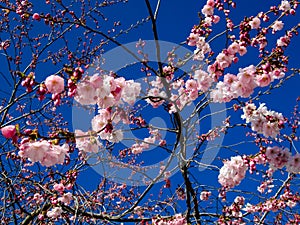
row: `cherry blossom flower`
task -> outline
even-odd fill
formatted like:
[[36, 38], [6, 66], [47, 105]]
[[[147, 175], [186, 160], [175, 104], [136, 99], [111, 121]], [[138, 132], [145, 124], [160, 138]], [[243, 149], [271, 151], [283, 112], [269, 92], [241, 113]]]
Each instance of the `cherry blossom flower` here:
[[244, 46], [240, 45], [239, 52], [238, 52], [240, 56], [242, 56], [246, 54], [247, 52], [247, 48]]
[[280, 37], [277, 41], [277, 46], [281, 47], [288, 46], [288, 45], [290, 42], [290, 38], [289, 37], [285, 35], [286, 36]]
[[284, 23], [281, 21], [277, 21], [279, 20], [275, 21], [274, 23], [271, 27], [273, 28], [272, 32], [275, 33], [277, 31], [279, 31], [283, 29]]
[[53, 208], [49, 211], [47, 212], [47, 216], [51, 218], [56, 218], [60, 217], [60, 216], [63, 211], [61, 207], [55, 207]]
[[288, 172], [293, 173], [300, 173], [300, 154], [298, 153], [296, 154], [295, 155], [290, 157], [286, 165], [286, 168]]
[[233, 55], [239, 52], [240, 48], [240, 45], [236, 42], [234, 42], [228, 46], [227, 51], [229, 54]]
[[69, 146], [66, 144], [61, 145], [63, 146], [55, 145], [51, 145], [51, 148], [47, 151], [44, 154], [44, 156], [42, 160], [40, 161], [41, 165], [48, 167], [52, 166], [56, 164], [63, 164], [65, 159], [65, 156], [68, 155]]
[[33, 198], [36, 202], [38, 204], [42, 203], [44, 200], [44, 198], [42, 197], [43, 196], [38, 193], [35, 193], [33, 197]]
[[75, 100], [81, 104], [84, 105], [96, 104], [98, 100], [97, 93], [95, 87], [88, 81], [84, 80], [77, 84], [76, 93], [74, 97]]
[[267, 86], [273, 81], [272, 78], [271, 74], [269, 73], [262, 73], [264, 74], [257, 75], [256, 78], [256, 83], [259, 85], [257, 86], [263, 87]]
[[198, 84], [198, 89], [204, 92], [206, 92], [211, 86], [213, 82], [213, 80], [212, 76], [203, 70], [196, 70], [194, 76], [194, 77], [196, 80]]
[[61, 183], [57, 183], [53, 185], [53, 189], [61, 193], [63, 193], [63, 192], [65, 189], [64, 185]]
[[285, 0], [284, 0], [282, 1], [281, 2], [281, 6], [280, 4], [279, 10], [281, 10], [285, 12], [290, 10], [291, 8], [289, 1]]
[[123, 141], [123, 132], [120, 130], [114, 130], [111, 132], [102, 132], [100, 133], [100, 137], [103, 139], [105, 139], [113, 143], [117, 143], [121, 141], [122, 139]]
[[48, 91], [53, 94], [57, 94], [61, 93], [64, 89], [64, 79], [61, 77], [56, 75], [52, 75], [48, 77], [47, 77], [45, 81], [45, 84]]
[[139, 83], [134, 82], [133, 80], [128, 80], [130, 81], [125, 81], [124, 90], [123, 88], [122, 97], [123, 101], [129, 103], [127, 104], [133, 105], [136, 101], [136, 97], [140, 94], [141, 88], [141, 84]]
[[133, 105], [135, 102], [137, 97], [140, 93], [141, 89], [141, 85], [138, 83], [131, 80], [126, 81], [123, 77], [115, 78], [111, 76], [105, 75], [101, 76], [97, 73], [92, 76], [86, 76], [77, 84], [75, 98], [76, 101], [83, 105], [87, 105], [96, 104], [101, 108], [105, 108], [112, 107], [123, 102]]
[[35, 162], [42, 161], [46, 152], [50, 149], [50, 144], [48, 141], [44, 140], [40, 141], [34, 142], [27, 142], [23, 144], [19, 147], [20, 149], [19, 155], [24, 158], [28, 158], [30, 161]]
[[199, 38], [199, 34], [191, 32], [187, 40], [188, 40], [188, 45], [191, 46], [195, 46], [197, 43]]
[[281, 169], [282, 168], [285, 166], [286, 166], [290, 159], [291, 155], [291, 154], [287, 148], [283, 149], [278, 147], [279, 146], [275, 146], [273, 147], [268, 147], [266, 150], [266, 155], [267, 159], [272, 167]]
[[204, 5], [204, 6], [201, 11], [205, 16], [212, 16], [214, 12], [214, 7], [213, 7], [209, 5]]
[[91, 122], [93, 131], [98, 132], [102, 130], [104, 130], [103, 129], [111, 119], [111, 116], [109, 111], [105, 109], [100, 109], [97, 115], [93, 118]]
[[249, 23], [249, 24], [251, 27], [251, 29], [258, 29], [260, 26], [261, 22], [259, 18], [258, 17], [254, 17]]
[[[85, 152], [92, 152], [97, 153], [100, 147], [102, 146], [98, 139], [92, 135], [91, 134], [90, 132], [84, 132], [80, 130], [75, 130], [76, 146], [80, 151]], [[84, 136], [86, 137], [83, 137]]]
[[57, 200], [60, 202], [64, 203], [65, 205], [69, 205], [71, 202], [73, 198], [73, 197], [72, 193], [68, 192], [69, 193], [65, 193], [61, 198], [60, 196]]

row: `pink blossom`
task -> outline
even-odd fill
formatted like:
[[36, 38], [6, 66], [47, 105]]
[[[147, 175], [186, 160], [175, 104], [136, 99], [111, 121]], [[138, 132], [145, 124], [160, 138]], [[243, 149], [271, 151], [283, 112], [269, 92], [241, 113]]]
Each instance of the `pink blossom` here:
[[197, 89], [197, 82], [194, 80], [191, 79], [187, 80], [185, 85], [187, 90], [193, 90]]
[[213, 101], [213, 102], [217, 102], [221, 103], [223, 102], [227, 102], [231, 101], [234, 97], [238, 97], [232, 91], [230, 88], [230, 86], [221, 81], [219, 81], [216, 86], [211, 92], [211, 97]]
[[300, 171], [300, 154], [298, 153], [294, 155], [295, 156], [290, 157], [288, 162], [286, 166], [288, 172], [293, 173], [299, 173]]
[[93, 75], [90, 77], [88, 77], [89, 79], [90, 84], [96, 89], [102, 87], [103, 83], [103, 81], [99, 74], [97, 73]]
[[42, 161], [46, 152], [50, 149], [50, 143], [44, 140], [40, 141], [34, 142], [27, 142], [23, 144], [19, 147], [21, 151], [18, 154], [24, 158], [28, 158], [30, 161], [35, 162]]
[[64, 89], [64, 79], [61, 77], [56, 75], [52, 75], [48, 77], [47, 77], [45, 81], [46, 88], [47, 88], [49, 92], [53, 94], [57, 94], [61, 93]]
[[271, 27], [273, 28], [272, 32], [275, 33], [273, 32], [279, 31], [283, 29], [284, 23], [281, 21], [277, 21], [279, 20], [275, 21], [273, 25]]
[[255, 107], [251, 104], [250, 105], [246, 105], [246, 108], [252, 107], [253, 111], [250, 112], [252, 113], [248, 113], [248, 109], [245, 109], [242, 117], [244, 120], [245, 118], [247, 123], [251, 123], [251, 126], [252, 130], [262, 134], [266, 137], [271, 137], [275, 138], [279, 133], [281, 128], [283, 127], [282, 124], [284, 123], [284, 119], [283, 114], [268, 110], [265, 104], [260, 104], [260, 105], [256, 111]]
[[53, 189], [61, 193], [65, 190], [65, 188], [63, 184], [61, 183], [57, 183], [53, 185]]
[[69, 193], [65, 193], [62, 197], [59, 197], [58, 200], [59, 202], [63, 202], [65, 205], [69, 205], [71, 202], [73, 198], [73, 197], [72, 193], [68, 192]]
[[110, 119], [111, 121], [111, 116], [109, 111], [105, 109], [100, 109], [98, 115], [97, 115], [93, 118], [91, 122], [93, 131], [98, 132], [102, 130], [107, 124]]
[[214, 80], [213, 79], [211, 75], [206, 72], [202, 70], [196, 70], [194, 76], [194, 77], [197, 81], [198, 85], [198, 89], [204, 92], [206, 92], [211, 86]]
[[217, 15], [213, 15], [213, 23], [215, 23], [215, 24], [219, 22], [220, 21], [220, 17]]
[[285, 75], [285, 73], [280, 69], [277, 68], [275, 69], [271, 72], [273, 80], [274, 79], [280, 79], [284, 77]]
[[238, 80], [237, 76], [236, 76], [232, 74], [225, 74], [224, 77], [224, 82], [226, 85], [230, 85], [237, 81], [238, 81]]
[[231, 63], [233, 58], [231, 55], [228, 55], [223, 52], [221, 53], [219, 53], [216, 58], [216, 60], [220, 68], [220, 69], [224, 69], [230, 66]]
[[66, 144], [62, 145], [62, 146], [50, 144], [48, 141], [44, 140], [40, 141], [32, 142], [26, 142], [21, 144], [19, 148], [20, 150], [18, 154], [22, 157], [24, 158], [28, 158], [31, 162], [40, 162], [41, 164], [42, 165], [47, 167], [52, 166], [56, 164], [63, 164], [64, 162], [65, 156], [69, 154], [68, 153], [69, 146]]
[[287, 164], [290, 160], [291, 155], [288, 149], [287, 148], [283, 149], [278, 147], [279, 146], [275, 146], [273, 147], [268, 147], [266, 150], [266, 156], [269, 162], [272, 167], [281, 169], [282, 168], [287, 165]]
[[[97, 137], [95, 137], [89, 132], [84, 132], [80, 130], [75, 130], [76, 146], [80, 151], [87, 152], [94, 152], [94, 153], [98, 152], [99, 148], [100, 147], [102, 146]], [[86, 136], [87, 137], [82, 137], [82, 136]]]
[[285, 12], [290, 10], [291, 8], [289, 1], [285, 0], [284, 0], [282, 1], [281, 2], [281, 6], [280, 4], [279, 10], [281, 10]]
[[247, 103], [245, 107], [243, 107], [243, 113], [244, 113], [241, 117], [242, 119], [246, 119], [246, 121], [248, 124], [251, 120], [251, 119], [256, 111], [257, 106], [256, 108], [255, 104], [251, 103]]
[[134, 82], [133, 80], [129, 80], [124, 83], [124, 88], [122, 93], [122, 97], [123, 101], [129, 103], [127, 104], [133, 105], [135, 102], [137, 97], [140, 93], [141, 89], [141, 84], [139, 83]]
[[188, 45], [191, 46], [195, 46], [197, 43], [199, 38], [199, 34], [195, 33], [191, 32], [193, 33], [190, 33], [190, 34], [187, 40], [188, 40]]
[[6, 126], [2, 128], [1, 129], [2, 135], [6, 138], [12, 138], [16, 133], [16, 126], [14, 125], [10, 125]]
[[68, 155], [69, 146], [66, 144], [65, 144], [61, 146], [57, 145], [51, 145], [51, 148], [47, 151], [44, 154], [44, 156], [42, 160], [40, 161], [42, 165], [47, 167], [52, 166], [56, 164], [63, 164], [65, 159], [65, 156]]
[[227, 52], [232, 55], [237, 54], [235, 53], [239, 52], [240, 48], [240, 45], [236, 42], [234, 42], [230, 45], [229, 46], [227, 49]]
[[136, 155], [137, 154], [138, 154], [142, 153], [143, 149], [141, 145], [139, 144], [133, 144], [131, 148], [131, 152]]
[[258, 86], [263, 87], [267, 86], [273, 81], [271, 75], [268, 73], [262, 73], [264, 74], [260, 74], [256, 76], [256, 81]]
[[247, 52], [247, 48], [244, 46], [240, 45], [239, 51], [239, 55], [242, 56], [246, 54]]
[[260, 26], [261, 22], [259, 18], [257, 17], [253, 18], [249, 23], [249, 24], [251, 27], [251, 29], [258, 29]]
[[289, 37], [285, 35], [286, 36], [280, 37], [277, 41], [277, 46], [281, 47], [288, 46], [288, 45], [290, 42], [290, 38]]
[[213, 7], [215, 6], [215, 0], [207, 0], [206, 6], [207, 5]]
[[84, 105], [96, 104], [98, 99], [96, 90], [94, 86], [88, 81], [82, 81], [77, 84], [76, 93], [74, 99], [81, 104]]
[[121, 141], [122, 139], [123, 141], [123, 132], [120, 130], [114, 130], [111, 132], [101, 132], [100, 135], [101, 138], [109, 141], [113, 143], [117, 143]]
[[204, 6], [201, 11], [206, 17], [208, 16], [212, 16], [214, 12], [214, 7], [213, 7], [209, 5], [204, 5]]
[[61, 213], [63, 212], [61, 207], [55, 207], [53, 208], [52, 209], [52, 210], [47, 212], [47, 216], [51, 218], [56, 218], [60, 217]]
[[241, 156], [234, 156], [236, 157], [231, 157], [231, 160], [229, 161], [225, 161], [223, 166], [220, 170], [218, 178], [219, 183], [223, 186], [227, 188], [232, 188], [240, 183], [243, 178], [244, 178], [248, 167], [247, 166]]
[[35, 193], [33, 197], [33, 198], [36, 202], [38, 204], [42, 203], [44, 200], [43, 196], [38, 193]]

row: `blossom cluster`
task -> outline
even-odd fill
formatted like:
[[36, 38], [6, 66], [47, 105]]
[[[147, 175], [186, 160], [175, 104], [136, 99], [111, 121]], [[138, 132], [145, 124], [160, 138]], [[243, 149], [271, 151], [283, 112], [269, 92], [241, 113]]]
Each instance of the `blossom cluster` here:
[[[267, 44], [266, 34], [268, 29], [272, 29], [273, 34], [283, 29], [284, 23], [278, 19], [273, 22], [269, 27], [261, 28], [261, 18], [265, 23], [270, 18], [265, 14], [261, 13], [254, 17], [247, 18], [240, 25], [240, 35], [238, 40], [234, 35], [229, 39], [233, 42], [228, 47], [224, 49], [215, 57], [215, 61], [208, 65], [207, 71], [210, 76], [204, 76], [202, 80], [208, 80], [204, 91], [211, 87], [212, 81], [218, 82], [214, 88], [212, 88], [211, 97], [214, 102], [228, 102], [235, 98], [241, 97], [246, 98], [250, 96], [256, 87], [265, 87], [275, 80], [285, 76], [286, 67], [282, 64], [272, 63], [272, 60], [263, 63], [257, 67], [251, 65], [240, 69], [238, 75], [227, 73], [222, 81], [218, 79], [224, 75], [224, 70], [230, 67], [232, 63], [237, 63], [240, 56], [244, 56], [247, 52], [247, 47], [251, 46], [255, 47], [259, 46], [259, 50], [261, 53]], [[204, 18], [199, 25], [194, 26], [187, 40], [188, 45], [197, 47], [194, 53], [194, 60], [204, 60], [206, 53], [213, 54], [208, 43], [205, 38], [205, 34], [210, 34], [212, 31], [211, 27], [213, 23], [219, 23], [220, 17], [214, 14], [214, 10], [217, 9], [224, 12], [227, 18], [230, 11], [229, 9], [224, 10], [224, 5], [221, 1], [207, 0], [201, 11], [204, 16]], [[270, 54], [271, 57], [278, 55], [282, 52], [283, 48], [289, 45], [290, 39], [293, 35], [293, 31], [287, 31], [286, 34], [278, 39], [276, 47], [272, 50], [275, 54]], [[295, 12], [288, 1], [282, 1], [278, 9], [288, 14], [294, 14]], [[250, 38], [250, 32], [254, 29], [258, 29], [260, 35], [256, 37]], [[234, 26], [233, 22], [228, 17], [226, 21], [228, 29], [232, 30]], [[287, 59], [283, 57], [273, 61], [287, 63]], [[231, 7], [235, 8], [235, 3], [230, 1]], [[292, 7], [297, 7], [296, 4]]]
[[19, 147], [20, 150], [18, 154], [20, 156], [24, 158], [28, 158], [31, 162], [39, 162], [44, 166], [48, 167], [52, 166], [56, 164], [63, 164], [66, 156], [68, 155], [69, 148], [68, 144], [63, 144], [62, 146], [53, 144], [45, 140], [41, 140], [43, 141], [33, 141], [35, 142], [27, 141], [23, 141]]
[[98, 135], [101, 139], [110, 141], [111, 142], [118, 142], [122, 140], [123, 138], [123, 132], [114, 128], [113, 123], [117, 123], [119, 122], [121, 118], [117, 115], [116, 114], [112, 115], [112, 112], [110, 108], [106, 108], [108, 109], [100, 109], [98, 110], [98, 114], [93, 118], [91, 122], [92, 128], [93, 131], [98, 134]]
[[81, 130], [77, 129], [75, 130], [76, 144], [76, 148], [83, 152], [95, 153], [98, 152], [99, 147], [103, 146], [102, 145], [99, 141], [97, 137], [90, 132], [84, 132]]
[[51, 218], [57, 218], [61, 216], [59, 215], [61, 215], [63, 211], [61, 207], [55, 207], [53, 208], [49, 211], [47, 212], [47, 216]]
[[101, 139], [110, 141], [111, 142], [118, 142], [123, 139], [123, 132], [114, 128], [113, 123], [117, 124], [121, 118], [117, 113], [112, 113], [112, 107], [117, 107], [123, 103], [134, 104], [138, 95], [140, 94], [141, 89], [141, 85], [131, 80], [126, 80], [122, 77], [116, 78], [106, 75], [101, 76], [97, 73], [92, 76], [85, 76], [81, 81], [76, 84], [76, 92], [74, 98], [76, 101], [83, 105], [88, 105], [97, 104], [99, 108], [97, 115], [92, 119], [91, 123], [93, 132], [84, 132], [80, 130], [75, 130], [76, 140], [76, 145], [79, 150], [87, 152], [96, 152], [100, 144], [92, 134], [98, 134]]
[[276, 199], [272, 198], [267, 200], [267, 201], [260, 204], [254, 205], [253, 205], [249, 203], [246, 204], [245, 208], [243, 208], [243, 210], [249, 213], [258, 212], [271, 212], [269, 211], [275, 212], [281, 209], [288, 207], [293, 208], [296, 206], [297, 206], [297, 202], [299, 202], [299, 198], [296, 197], [295, 200], [291, 198], [292, 199], [286, 199], [282, 197], [280, 198], [282, 199]]
[[293, 156], [292, 156], [288, 148], [283, 149], [277, 146], [273, 146], [275, 147], [267, 147], [265, 155], [271, 167], [275, 169], [280, 169], [284, 167], [285, 166], [287, 171], [291, 173], [299, 173], [300, 171], [300, 154], [298, 153]]
[[[195, 70], [194, 77], [186, 80], [180, 79], [175, 80], [170, 83], [170, 87], [172, 91], [170, 94], [169, 105], [169, 112], [171, 113], [175, 112], [180, 111], [186, 106], [190, 104], [199, 97], [199, 92], [205, 92], [210, 88], [214, 81], [211, 75], [202, 69]], [[145, 100], [155, 108], [163, 103], [167, 97], [167, 95], [163, 88], [164, 87], [162, 79], [165, 78], [156, 77], [156, 79], [148, 83], [153, 87], [149, 89], [148, 94], [149, 98]], [[168, 83], [171, 80], [167, 80]]]
[[116, 78], [106, 75], [100, 76], [99, 74], [95, 74], [92, 76], [86, 76], [77, 84], [75, 97], [74, 97], [76, 101], [83, 105], [87, 105], [96, 104], [101, 108], [106, 108], [119, 105], [123, 102], [133, 105], [136, 101], [136, 97], [140, 94], [141, 88], [141, 84], [137, 83], [132, 80], [126, 80], [122, 77]]
[[174, 215], [171, 219], [169, 218], [156, 218], [152, 219], [152, 224], [159, 225], [186, 225], [187, 223], [185, 217], [181, 214], [178, 214]]
[[[250, 96], [254, 91], [255, 87], [265, 87], [267, 86], [276, 79], [282, 78], [285, 74], [282, 69], [270, 69], [270, 68], [262, 73], [258, 73], [255, 66], [251, 65], [244, 68], [240, 68], [238, 74], [236, 75], [228, 73], [224, 75], [223, 81], [219, 81], [214, 88], [211, 93], [211, 97], [214, 102], [228, 102], [235, 98], [241, 97], [246, 98]], [[228, 56], [223, 55], [222, 57], [217, 58], [218, 65], [223, 65], [229, 66], [228, 62]], [[210, 68], [210, 73], [215, 72], [211, 70], [211, 66]], [[270, 67], [268, 64], [266, 67]]]
[[219, 183], [224, 187], [228, 188], [232, 188], [238, 185], [244, 178], [248, 167], [247, 165], [241, 156], [234, 156], [236, 157], [231, 157], [231, 160], [228, 160], [223, 162], [224, 164], [222, 168], [221, 168], [219, 172], [218, 179]]
[[256, 132], [260, 134], [262, 134], [266, 137], [271, 137], [275, 138], [280, 132], [280, 129], [282, 129], [285, 121], [285, 119], [282, 114], [277, 112], [268, 110], [265, 104], [261, 104], [258, 108], [253, 103], [249, 103], [244, 107], [243, 108], [243, 113], [242, 118], [246, 120], [246, 123], [251, 123], [251, 129]]
[[234, 203], [227, 207], [224, 207], [223, 212], [224, 212], [226, 216], [234, 217], [239, 218], [237, 217], [242, 217], [242, 212], [241, 212], [243, 205], [244, 207], [245, 202], [245, 198], [242, 196], [238, 196], [234, 199]]
[[[194, 51], [194, 55], [193, 59], [196, 60], [202, 61], [205, 57], [205, 53], [206, 54], [212, 51], [211, 50], [210, 45], [206, 42], [204, 37], [202, 37], [197, 29], [193, 28], [188, 38], [187, 38], [189, 47], [190, 46], [196, 46], [196, 48]], [[216, 20], [215, 21], [216, 23]]]

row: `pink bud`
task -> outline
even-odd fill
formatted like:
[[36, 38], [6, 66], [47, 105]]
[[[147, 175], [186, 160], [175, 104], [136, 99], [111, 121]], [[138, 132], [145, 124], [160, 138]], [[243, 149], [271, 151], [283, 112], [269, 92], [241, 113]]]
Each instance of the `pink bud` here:
[[34, 13], [32, 17], [34, 20], [40, 21], [40, 19], [41, 19], [39, 14], [38, 13]]
[[4, 126], [1, 130], [2, 134], [5, 138], [12, 138], [16, 133], [16, 127], [14, 125], [10, 125], [5, 127]]
[[44, 215], [40, 214], [38, 216], [39, 221], [40, 220], [44, 220]]

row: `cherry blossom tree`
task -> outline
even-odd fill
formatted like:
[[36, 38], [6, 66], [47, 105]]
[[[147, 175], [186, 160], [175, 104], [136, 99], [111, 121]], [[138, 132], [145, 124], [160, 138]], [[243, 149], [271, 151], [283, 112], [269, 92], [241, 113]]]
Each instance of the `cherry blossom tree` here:
[[[167, 27], [160, 27], [161, 20], [170, 20], [162, 13], [165, 1], [136, 1], [132, 0], [96, 1], [70, 0], [20, 1], [2, 0], [0, 4], [1, 95], [0, 116], [1, 142], [0, 181], [1, 205], [1, 224], [224, 224], [300, 224], [299, 187], [300, 159], [299, 148], [299, 106], [300, 96], [295, 84], [299, 84], [298, 37], [299, 22], [298, 1], [292, 0], [274, 1], [262, 4], [257, 1], [245, 1], [253, 5], [254, 14], [249, 15], [240, 8], [244, 1], [212, 0], [192, 2], [199, 11], [198, 18], [185, 25], [189, 32], [175, 30], [181, 40], [177, 43], [159, 38]], [[180, 20], [180, 15], [174, 15], [170, 24]], [[183, 3], [174, 3], [180, 12]], [[193, 18], [198, 16], [184, 15]]]

